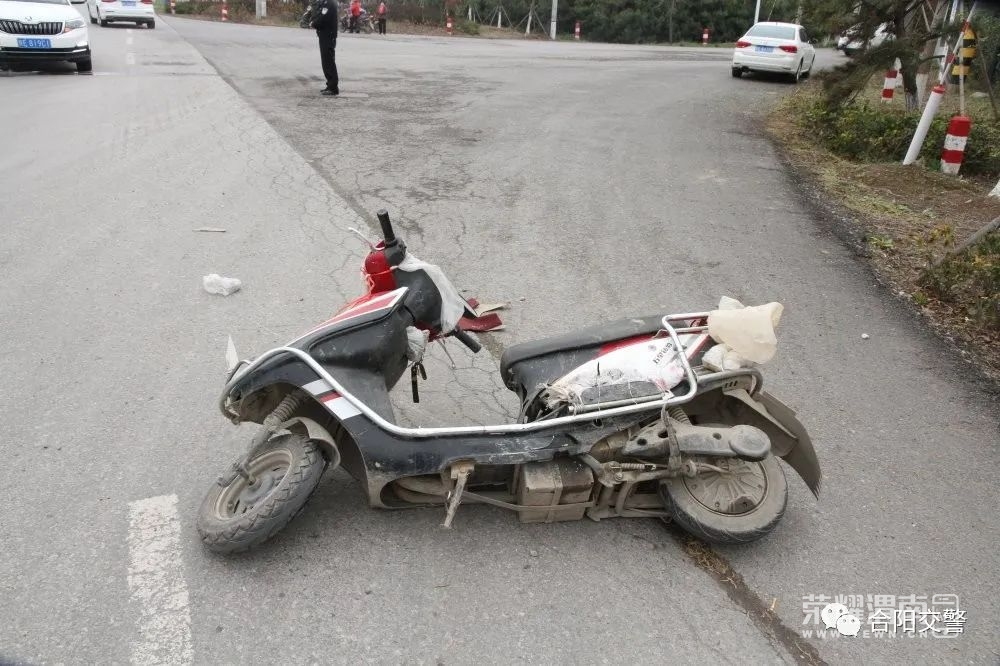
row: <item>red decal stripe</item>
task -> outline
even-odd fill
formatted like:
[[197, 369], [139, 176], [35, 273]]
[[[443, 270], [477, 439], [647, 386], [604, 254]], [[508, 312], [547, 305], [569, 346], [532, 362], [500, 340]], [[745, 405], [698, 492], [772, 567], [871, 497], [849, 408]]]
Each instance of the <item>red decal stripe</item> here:
[[643, 335], [619, 340], [602, 345], [599, 349], [598, 356], [603, 356], [619, 349], [651, 340], [653, 336], [649, 335]]
[[323, 396], [318, 399], [325, 403], [343, 397], [335, 391], [330, 392], [330, 393]]

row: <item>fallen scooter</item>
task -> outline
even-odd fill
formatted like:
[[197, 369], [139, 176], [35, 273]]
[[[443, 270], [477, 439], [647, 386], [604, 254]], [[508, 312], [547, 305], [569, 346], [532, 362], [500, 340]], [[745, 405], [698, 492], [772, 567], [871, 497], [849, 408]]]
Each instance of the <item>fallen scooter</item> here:
[[671, 519], [696, 536], [713, 542], [738, 543], [759, 539], [774, 528], [786, 509], [787, 485], [779, 457], [794, 469], [818, 498], [821, 472], [808, 434], [789, 408], [762, 390], [762, 374], [757, 366], [713, 370], [702, 362], [712, 344], [709, 320], [718, 313], [697, 312], [626, 319], [507, 348], [499, 362], [503, 382], [522, 400], [518, 422], [489, 426], [409, 428], [396, 424], [388, 391], [409, 371], [415, 401], [424, 371], [422, 359], [429, 342], [455, 339], [476, 353], [481, 344], [458, 324], [477, 315], [438, 267], [417, 260], [394, 233], [387, 212], [377, 213], [384, 240], [371, 246], [363, 267], [368, 293], [297, 339], [244, 362], [234, 359], [218, 406], [230, 421], [262, 424], [247, 453], [213, 484], [199, 509], [198, 531], [209, 550], [228, 553], [246, 550], [272, 537], [301, 510], [328, 467], [342, 467], [360, 483], [373, 507], [392, 509], [441, 506], [444, 526], [451, 526], [462, 504], [486, 504], [516, 512], [524, 523], [631, 517]]

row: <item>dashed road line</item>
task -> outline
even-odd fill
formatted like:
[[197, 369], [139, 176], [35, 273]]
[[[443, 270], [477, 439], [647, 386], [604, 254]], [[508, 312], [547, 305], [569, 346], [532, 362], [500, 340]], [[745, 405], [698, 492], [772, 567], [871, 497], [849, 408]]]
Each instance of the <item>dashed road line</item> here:
[[176, 495], [165, 495], [134, 501], [129, 504], [129, 530], [127, 539], [129, 552], [128, 582], [131, 603], [137, 609], [139, 636], [132, 646], [131, 662], [137, 666], [158, 665], [183, 666], [193, 662], [189, 595], [184, 575]]

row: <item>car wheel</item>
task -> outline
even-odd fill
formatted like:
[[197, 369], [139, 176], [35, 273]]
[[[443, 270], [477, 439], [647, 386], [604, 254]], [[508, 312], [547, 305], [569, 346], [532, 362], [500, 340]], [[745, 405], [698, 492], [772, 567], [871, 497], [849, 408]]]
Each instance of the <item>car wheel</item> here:
[[801, 81], [802, 75], [802, 67], [803, 63], [800, 59], [796, 72], [792, 76], [792, 80], [791, 78], [792, 83], [797, 84]]
[[91, 24], [97, 24], [98, 22], [96, 18], [90, 13], [89, 6], [88, 9], [88, 13], [90, 20]]
[[150, 21], [146, 24], [148, 29], [155, 29], [155, 21]]
[[741, 78], [742, 76], [742, 69], [737, 67], [733, 67], [731, 70], [731, 73], [734, 78]]
[[106, 19], [101, 18], [99, 21], [101, 27], [106, 27], [110, 24], [109, 23]]
[[86, 73], [91, 72], [93, 67], [91, 58], [86, 60], [78, 62], [76, 64], [78, 73]]

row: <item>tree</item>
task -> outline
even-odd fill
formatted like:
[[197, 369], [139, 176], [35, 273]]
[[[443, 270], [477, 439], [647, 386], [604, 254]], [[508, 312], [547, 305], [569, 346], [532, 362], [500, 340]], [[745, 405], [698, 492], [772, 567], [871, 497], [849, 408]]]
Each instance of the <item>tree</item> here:
[[807, 0], [804, 7], [806, 20], [834, 34], [849, 30], [853, 38], [864, 43], [870, 43], [881, 26], [889, 36], [883, 43], [866, 49], [848, 63], [837, 68], [824, 77], [824, 90], [829, 103], [837, 107], [852, 99], [867, 83], [875, 73], [889, 69], [898, 58], [902, 66], [904, 92], [908, 111], [918, 109], [917, 71], [933, 58], [932, 45], [942, 35], [957, 32], [957, 25], [928, 20], [941, 0]]

